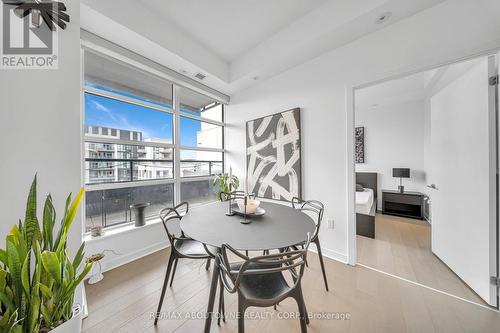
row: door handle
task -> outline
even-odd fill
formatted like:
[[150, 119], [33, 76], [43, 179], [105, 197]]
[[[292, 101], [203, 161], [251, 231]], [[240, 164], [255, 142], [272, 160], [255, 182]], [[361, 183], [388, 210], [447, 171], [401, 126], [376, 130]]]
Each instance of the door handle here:
[[426, 185], [426, 187], [437, 190], [437, 188], [435, 184], [431, 184], [429, 185], [430, 184]]

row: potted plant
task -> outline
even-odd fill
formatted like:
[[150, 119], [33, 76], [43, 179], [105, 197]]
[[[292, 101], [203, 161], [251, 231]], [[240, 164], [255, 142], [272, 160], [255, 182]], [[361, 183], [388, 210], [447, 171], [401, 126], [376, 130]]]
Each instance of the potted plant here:
[[238, 177], [234, 175], [233, 176], [231, 172], [229, 173], [224, 173], [216, 176], [213, 180], [212, 184], [214, 188], [217, 188], [216, 196], [217, 200], [221, 200], [221, 193], [225, 192], [227, 193], [238, 188], [240, 183]]
[[59, 227], [55, 229], [56, 219], [56, 214], [50, 194], [45, 199], [41, 227], [37, 215], [37, 180], [35, 176], [29, 192], [24, 220], [13, 226], [9, 234], [6, 238], [6, 249], [0, 249], [0, 332], [27, 333], [49, 332], [54, 333], [76, 333], [81, 332], [81, 309], [74, 306], [74, 294], [77, 286], [81, 283], [92, 267], [92, 262], [87, 262], [80, 268], [84, 255], [84, 244], [81, 245], [72, 261], [68, 253], [67, 244], [67, 237], [72, 223], [75, 217], [84, 193], [83, 187], [72, 202], [70, 194], [67, 198], [64, 213]]

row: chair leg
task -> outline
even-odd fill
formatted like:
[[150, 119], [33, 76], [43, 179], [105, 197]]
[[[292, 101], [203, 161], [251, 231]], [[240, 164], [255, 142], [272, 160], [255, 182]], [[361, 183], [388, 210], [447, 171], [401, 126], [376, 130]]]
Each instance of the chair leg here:
[[176, 270], [178, 261], [180, 259], [176, 258], [178, 259], [175, 259], [173, 266], [172, 273], [170, 280], [170, 287], [172, 286]]
[[224, 289], [221, 290], [222, 296], [222, 319], [224, 323], [226, 322], [225, 317], [225, 306], [224, 293]]
[[211, 262], [211, 260], [209, 257], [206, 262], [205, 269], [208, 270], [209, 270]]
[[326, 273], [323, 259], [322, 252], [319, 239], [318, 237], [314, 242], [315, 242], [317, 249], [321, 267], [325, 285], [327, 291], [329, 291]]
[[298, 289], [298, 294], [295, 298], [298, 305], [300, 315], [300, 319], [301, 333], [307, 333], [307, 325], [309, 322], [307, 314], [307, 312], [301, 289], [300, 290], [300, 286]]
[[219, 307], [218, 314], [217, 325], [221, 326], [220, 325], [221, 318], [225, 323], [225, 318], [224, 311], [225, 313], [224, 300], [224, 295], [223, 297], [224, 288], [223, 284], [221, 280], [219, 280], [220, 295], [219, 296]]
[[[307, 257], [305, 261], [306, 267], [308, 267], [308, 262]], [[298, 250], [299, 249], [295, 246], [294, 245], [294, 250]], [[304, 249], [304, 245], [301, 245], [301, 248]]]
[[244, 318], [245, 308], [241, 300], [239, 300], [238, 303], [238, 333], [244, 333]]
[[168, 263], [165, 277], [162, 289], [162, 291], [158, 306], [154, 323], [154, 325], [157, 325], [158, 320], [160, 313], [162, 305], [165, 295], [166, 289], [168, 282], [170, 273], [174, 259], [174, 256], [171, 252]]
[[303, 305], [305, 314], [306, 324], [309, 325], [310, 321], [307, 310], [307, 306], [306, 306], [302, 291], [302, 289], [300, 295]]

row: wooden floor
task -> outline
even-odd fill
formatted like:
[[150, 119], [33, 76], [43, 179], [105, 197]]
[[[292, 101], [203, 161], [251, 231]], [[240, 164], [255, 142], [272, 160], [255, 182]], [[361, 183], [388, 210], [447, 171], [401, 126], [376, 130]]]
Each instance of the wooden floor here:
[[377, 214], [375, 219], [376, 227], [375, 239], [357, 236], [357, 243], [358, 263], [366, 265], [380, 270], [457, 296], [462, 298], [482, 304], [487, 304], [478, 296], [441, 261], [431, 251], [431, 227], [429, 222], [386, 215]]
[[[331, 291], [325, 292], [317, 255], [309, 253], [309, 267], [306, 271], [303, 282], [304, 295], [308, 310], [316, 315], [330, 316], [330, 319], [311, 319], [308, 332], [454, 332], [499, 332], [500, 313], [438, 293], [360, 266], [353, 267], [325, 258]], [[155, 328], [151, 316], [156, 309], [164, 276], [169, 250], [163, 250], [131, 263], [107, 272], [103, 281], [95, 285], [86, 285], [89, 314], [83, 323], [85, 333], [138, 332], [202, 332], [204, 320], [196, 317], [204, 314], [208, 298], [208, 289], [211, 273], [204, 270], [204, 262], [185, 260], [179, 262], [173, 287], [167, 289], [163, 312], [179, 318], [161, 320]], [[297, 311], [297, 306], [289, 299], [278, 305], [278, 310], [248, 308], [252, 317], [246, 320], [246, 332], [300, 332], [299, 321], [294, 319], [279, 319]], [[212, 332], [237, 332], [237, 320], [229, 319], [219, 327], [213, 322]], [[226, 309], [228, 317], [235, 314], [236, 297], [226, 293]], [[331, 319], [336, 316], [347, 315], [347, 319]]]

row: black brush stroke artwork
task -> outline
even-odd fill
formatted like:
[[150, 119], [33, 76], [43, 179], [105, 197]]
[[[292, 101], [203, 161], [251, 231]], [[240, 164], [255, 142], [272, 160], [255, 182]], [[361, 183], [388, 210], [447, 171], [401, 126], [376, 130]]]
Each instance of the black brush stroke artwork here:
[[365, 163], [365, 157], [364, 136], [364, 127], [356, 127], [355, 130], [355, 163]]
[[70, 16], [66, 13], [67, 9], [64, 3], [56, 1], [42, 0], [21, 1], [17, 0], [2, 0], [5, 5], [17, 6], [15, 9], [16, 15], [23, 18], [32, 13], [39, 13], [51, 31], [55, 31], [56, 27], [55, 24], [64, 30], [70, 21]]

